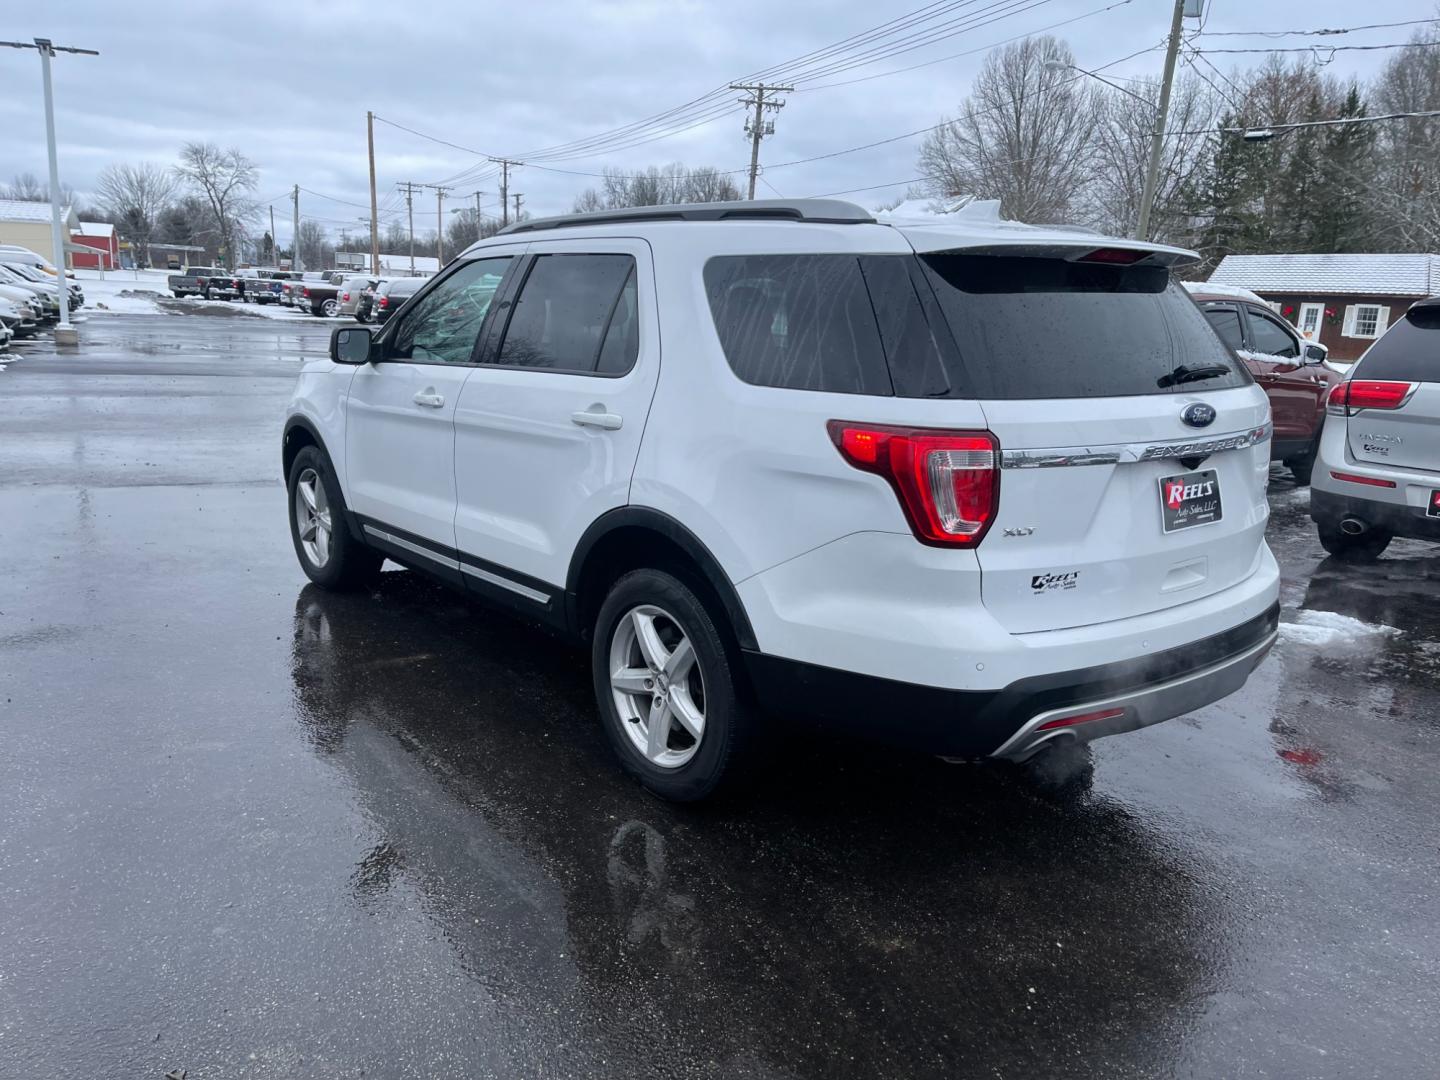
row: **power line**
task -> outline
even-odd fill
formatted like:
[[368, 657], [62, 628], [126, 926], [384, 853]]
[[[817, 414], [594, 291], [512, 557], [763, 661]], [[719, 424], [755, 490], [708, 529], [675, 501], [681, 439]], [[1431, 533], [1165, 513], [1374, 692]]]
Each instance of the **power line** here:
[[1134, 0], [1118, 0], [1116, 2], [1089, 12], [976, 48], [948, 55], [906, 67], [859, 77], [854, 79], [799, 87], [798, 93], [851, 85], [917, 70], [922, 68], [984, 52], [1029, 36], [1050, 31], [1130, 4]]
[[1374, 45], [1340, 45], [1336, 46], [1322, 45], [1280, 48], [1203, 49], [1195, 50], [1200, 53], [1213, 54], [1288, 53], [1311, 52], [1318, 53], [1322, 51], [1329, 53], [1344, 51], [1371, 51], [1401, 48], [1426, 48], [1440, 46], [1440, 40], [1428, 42], [1409, 42]]
[[1408, 21], [1366, 25], [1356, 27], [1329, 29], [1266, 31], [1253, 31], [1205, 32], [1204, 36], [1209, 37], [1242, 36], [1280, 37], [1293, 36], [1325, 36], [1340, 35], [1374, 29], [1402, 27], [1435, 23], [1436, 19], [1420, 19]]

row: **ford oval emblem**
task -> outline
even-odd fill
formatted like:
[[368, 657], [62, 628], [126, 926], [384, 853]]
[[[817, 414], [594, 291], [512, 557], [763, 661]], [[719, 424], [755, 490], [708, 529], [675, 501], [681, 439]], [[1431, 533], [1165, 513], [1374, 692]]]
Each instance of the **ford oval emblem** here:
[[1216, 410], [1208, 404], [1197, 402], [1189, 405], [1181, 412], [1181, 420], [1188, 426], [1199, 428], [1209, 426], [1216, 418]]

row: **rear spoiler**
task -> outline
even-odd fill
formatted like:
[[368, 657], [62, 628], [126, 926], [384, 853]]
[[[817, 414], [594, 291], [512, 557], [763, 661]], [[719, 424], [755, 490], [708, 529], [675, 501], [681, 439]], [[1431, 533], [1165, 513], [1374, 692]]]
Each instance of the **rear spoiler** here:
[[1097, 236], [1077, 237], [1074, 242], [992, 242], [981, 245], [966, 245], [944, 249], [926, 249], [919, 254], [963, 254], [1062, 259], [1068, 261], [1120, 266], [1158, 266], [1175, 267], [1193, 264], [1200, 260], [1199, 254], [1189, 250], [1135, 241], [1119, 241]]

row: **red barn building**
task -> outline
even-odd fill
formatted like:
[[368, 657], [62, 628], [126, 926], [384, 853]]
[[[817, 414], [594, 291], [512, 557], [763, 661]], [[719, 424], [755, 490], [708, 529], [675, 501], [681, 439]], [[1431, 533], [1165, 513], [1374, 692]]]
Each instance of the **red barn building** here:
[[1327, 345], [1332, 360], [1353, 361], [1417, 300], [1440, 294], [1440, 254], [1387, 253], [1321, 254], [1230, 255], [1223, 259], [1211, 276], [1210, 283], [1243, 287], [1257, 293], [1307, 338]]
[[[105, 269], [114, 269], [119, 267], [119, 253], [118, 238], [113, 224], [80, 221], [77, 230], [72, 231], [70, 238], [71, 245], [68, 249], [71, 257], [71, 265], [76, 268]], [[82, 250], [85, 248], [95, 249], [91, 251]]]

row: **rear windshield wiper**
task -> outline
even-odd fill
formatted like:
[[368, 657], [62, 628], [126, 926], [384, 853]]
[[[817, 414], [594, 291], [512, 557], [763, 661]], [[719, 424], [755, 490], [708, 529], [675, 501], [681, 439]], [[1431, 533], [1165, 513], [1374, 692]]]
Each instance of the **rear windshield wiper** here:
[[1231, 374], [1232, 368], [1222, 364], [1208, 364], [1191, 367], [1182, 364], [1166, 375], [1157, 380], [1158, 386], [1162, 388], [1188, 383]]

